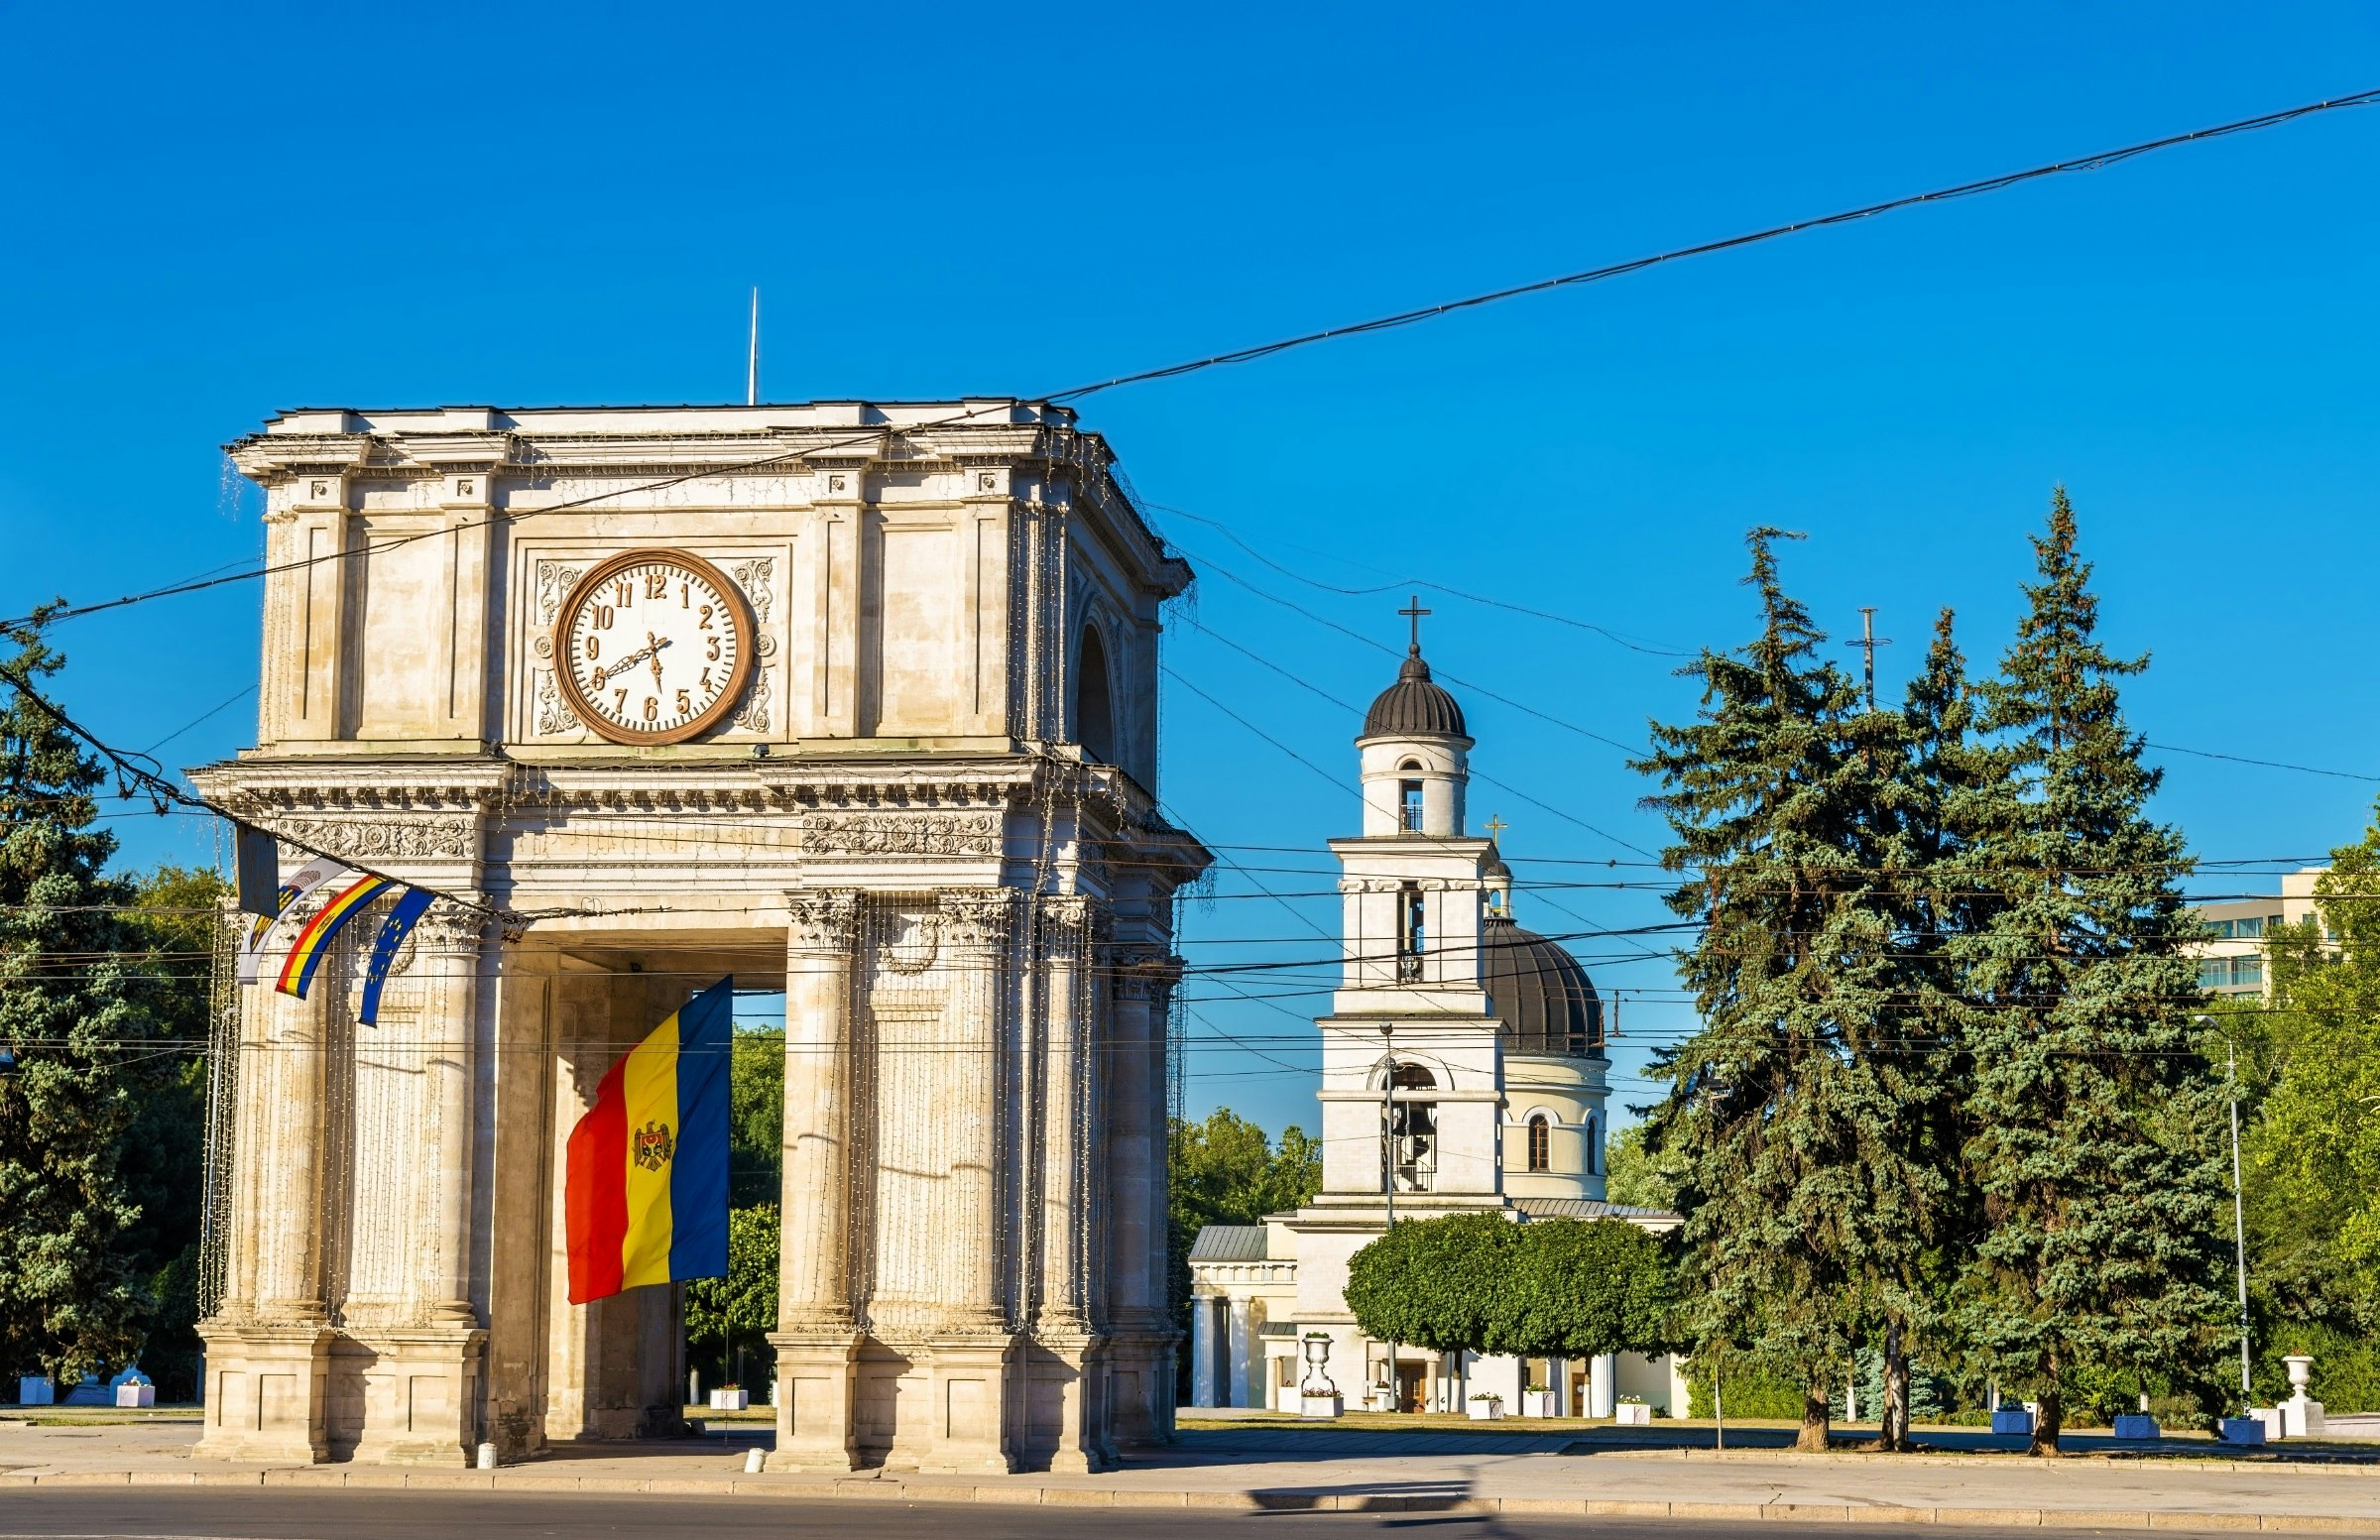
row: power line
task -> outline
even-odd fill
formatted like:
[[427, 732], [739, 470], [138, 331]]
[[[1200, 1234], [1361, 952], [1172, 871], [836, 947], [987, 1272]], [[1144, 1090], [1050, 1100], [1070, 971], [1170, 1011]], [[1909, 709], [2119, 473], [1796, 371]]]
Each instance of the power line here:
[[2145, 743], [2145, 747], [2163, 752], [2178, 753], [2203, 758], [2326, 776], [2380, 783], [2380, 775], [2352, 772], [2245, 757], [2159, 743]]
[[[1079, 385], [1034, 399], [1053, 404], [1073, 402], [1119, 388], [1249, 362], [1327, 341], [1394, 329], [1517, 297], [1599, 282], [1690, 258], [1728, 251], [1919, 205], [1977, 195], [2078, 171], [2102, 169], [2167, 148], [2275, 127], [2308, 116], [2380, 101], [2378, 88], [1914, 194], [1625, 261], [1452, 299], [1417, 308]], [[375, 547], [368, 545], [218, 576], [205, 576], [103, 602], [54, 610], [48, 619], [68, 619], [323, 562], [348, 560]], [[656, 491], [715, 472], [706, 468], [518, 514], [506, 509], [479, 520], [383, 541], [379, 548], [448, 535], [459, 530], [552, 513], [642, 491]], [[953, 425], [994, 408], [985, 407], [916, 424], [883, 424], [858, 437], [806, 447], [731, 468], [749, 471], [883, 437], [887, 433]], [[0, 626], [31, 624], [30, 616]]]
[[2307, 116], [2380, 101], [2378, 88], [2010, 173], [1601, 267], [1576, 272], [1153, 369], [1120, 376], [1048, 399], [1061, 402], [1129, 385], [1176, 377], [1215, 367], [1250, 362], [1326, 341], [1399, 328], [1521, 296], [1603, 281], [1689, 258], [1736, 249], [1808, 231], [1869, 218], [1908, 207], [1977, 195], [2077, 171], [2100, 169], [2171, 147], [2274, 127]]

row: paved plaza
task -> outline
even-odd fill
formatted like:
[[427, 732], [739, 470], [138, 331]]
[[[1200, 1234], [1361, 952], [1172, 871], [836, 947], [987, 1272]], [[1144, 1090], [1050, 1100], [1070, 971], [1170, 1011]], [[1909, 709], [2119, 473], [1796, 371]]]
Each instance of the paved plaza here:
[[[888, 1471], [841, 1478], [745, 1474], [747, 1453], [772, 1441], [766, 1424], [731, 1425], [718, 1435], [639, 1446], [568, 1446], [536, 1461], [489, 1472], [353, 1465], [301, 1467], [192, 1460], [199, 1427], [192, 1417], [129, 1423], [0, 1423], [0, 1487], [195, 1485], [670, 1493], [813, 1499], [835, 1497], [1030, 1504], [1390, 1511], [1425, 1510], [1711, 1520], [1894, 1521], [1981, 1526], [2285, 1530], [2380, 1533], [2380, 1449], [2343, 1444], [2289, 1447], [2259, 1459], [2223, 1459], [2204, 1442], [2167, 1454], [2112, 1451], [2110, 1440], [2082, 1438], [2073, 1458], [2045, 1462], [1987, 1449], [1984, 1435], [1931, 1435], [1966, 1447], [1911, 1456], [1802, 1455], [1776, 1448], [1659, 1447], [1632, 1430], [1542, 1424], [1509, 1430], [1304, 1428], [1245, 1422], [1187, 1428], [1179, 1443], [1106, 1475], [946, 1478]], [[1731, 1429], [1731, 1441], [1783, 1442], [1789, 1430]], [[1709, 1428], [1673, 1428], [1673, 1439], [1709, 1439]]]

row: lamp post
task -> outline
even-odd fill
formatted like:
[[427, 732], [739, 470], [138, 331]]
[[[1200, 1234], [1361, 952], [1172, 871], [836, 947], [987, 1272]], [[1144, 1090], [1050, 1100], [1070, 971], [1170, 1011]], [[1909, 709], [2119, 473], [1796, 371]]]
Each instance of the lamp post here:
[[[2253, 1400], [2250, 1344], [2250, 1321], [2244, 1235], [2244, 1200], [2240, 1149], [2235, 1045], [2226, 1031], [2226, 1046], [2230, 1147], [2234, 1193], [2235, 1254], [2243, 1416], [2247, 1415]], [[2208, 1028], [2218, 1025], [2213, 1017], [2200, 1013], [2193, 1019]]]

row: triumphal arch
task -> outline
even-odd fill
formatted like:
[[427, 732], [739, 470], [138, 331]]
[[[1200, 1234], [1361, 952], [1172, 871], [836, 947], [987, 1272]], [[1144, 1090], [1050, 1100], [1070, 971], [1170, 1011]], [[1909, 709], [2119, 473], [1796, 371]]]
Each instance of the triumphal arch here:
[[230, 449], [265, 494], [268, 559], [257, 747], [193, 775], [219, 805], [286, 840], [284, 867], [322, 851], [443, 894], [402, 949], [371, 1025], [357, 1019], [373, 920], [346, 926], [304, 1000], [274, 992], [275, 956], [325, 891], [300, 901], [225, 1020], [219, 1301], [208, 1317], [205, 1455], [461, 1464], [485, 1443], [512, 1461], [560, 1443], [675, 1432], [684, 1373], [672, 1285], [572, 1306], [565, 1287], [564, 1142], [612, 1061], [719, 975], [786, 996], [776, 1468], [1087, 1469], [1170, 1432], [1175, 1335], [1166, 1310], [1165, 1126], [1173, 894], [1210, 857], [1156, 810], [1159, 611], [1191, 578], [1119, 491], [1107, 445], [1060, 407], [994, 401], [721, 408], [289, 412]]

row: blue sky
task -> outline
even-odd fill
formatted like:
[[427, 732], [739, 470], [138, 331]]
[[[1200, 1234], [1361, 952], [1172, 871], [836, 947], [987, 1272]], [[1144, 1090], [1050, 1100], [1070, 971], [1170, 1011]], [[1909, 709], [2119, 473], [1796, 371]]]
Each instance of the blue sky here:
[[[7, 7], [0, 84], [8, 239], [1, 241], [0, 607], [107, 596], [254, 557], [260, 533], [217, 448], [285, 406], [740, 400], [747, 288], [762, 286], [772, 399], [1026, 394], [2380, 84], [2380, 12], [2354, 5], [1845, 7], [1187, 7], [1033, 13], [963, 7], [633, 10], [587, 6], [407, 10]], [[1358, 706], [1389, 679], [1394, 661], [1227, 576], [1394, 647], [1402, 578], [1426, 578], [1682, 649], [1745, 636], [1741, 533], [1759, 522], [1807, 531], [1786, 575], [1839, 637], [1879, 605], [1884, 687], [1898, 690], [1938, 605], [1954, 605], [1978, 662], [2004, 645], [2050, 486], [2068, 484], [2098, 571], [2109, 643], [2155, 655], [2127, 703], [2154, 742], [2371, 772], [2375, 472], [2375, 108], [1111, 396], [1087, 406], [1165, 532], [1206, 568], [1167, 664], [1328, 773], [1298, 764], [1178, 684], [1168, 686], [1163, 798], [1238, 865], [1185, 919], [1193, 960], [1319, 958], [1336, 919], [1320, 841], [1353, 827], [1351, 718], [1232, 643]], [[1426, 639], [1440, 667], [1572, 726], [1463, 691], [1479, 741], [1475, 817], [1499, 814], [1526, 884], [1635, 882], [1659, 836], [1615, 748], [1693, 704], [1671, 658], [1440, 594]], [[254, 679], [257, 593], [244, 585], [69, 624], [67, 694], [118, 744], [159, 741]], [[2355, 835], [2374, 785], [2173, 756], [2161, 807], [2208, 857], [2308, 857]], [[1313, 1125], [1310, 981], [1286, 980], [1268, 1005], [1200, 982], [1193, 1036], [1255, 1039], [1267, 1057], [1202, 1042], [1188, 1103]], [[1619, 1071], [1687, 1021], [1663, 962], [1578, 944], [1600, 984], [1631, 991]], [[1643, 889], [1539, 887], [1519, 899], [1522, 920], [1552, 933], [1662, 919]], [[243, 702], [160, 751], [196, 765], [251, 740]], [[123, 818], [128, 858], [208, 856], [204, 831]]]

